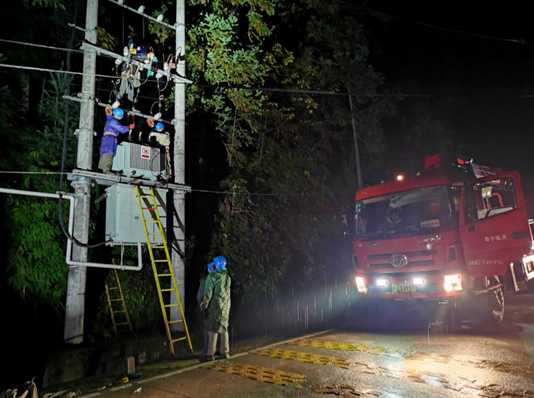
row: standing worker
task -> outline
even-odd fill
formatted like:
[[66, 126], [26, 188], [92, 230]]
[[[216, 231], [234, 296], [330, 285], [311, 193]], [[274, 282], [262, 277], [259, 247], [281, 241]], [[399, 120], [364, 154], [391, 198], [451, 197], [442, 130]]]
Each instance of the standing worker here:
[[207, 309], [208, 313], [204, 323], [204, 328], [208, 333], [208, 342], [206, 354], [201, 360], [203, 362], [213, 361], [218, 337], [220, 336], [220, 359], [226, 359], [229, 355], [229, 338], [228, 333], [230, 306], [231, 306], [230, 293], [231, 281], [226, 268], [226, 260], [222, 255], [214, 258], [213, 262], [217, 271], [209, 274], [206, 280], [203, 300], [201, 304], [201, 309]]
[[133, 123], [128, 126], [123, 125], [118, 121], [123, 118], [124, 114], [123, 110], [120, 108], [115, 108], [107, 117], [100, 149], [100, 159], [98, 167], [101, 170], [106, 174], [112, 174], [111, 170], [113, 163], [113, 158], [115, 157], [117, 148], [117, 135], [126, 133], [132, 130], [135, 126]]
[[[197, 293], [197, 303], [200, 309], [200, 326], [203, 330], [203, 343], [204, 343], [202, 351], [199, 355], [199, 359], [202, 360], [206, 355], [209, 340], [208, 339], [208, 333], [204, 326], [204, 320], [207, 315], [207, 312], [204, 308], [203, 310], [201, 305], [204, 297], [204, 293], [207, 277], [206, 275], [202, 275]], [[207, 265], [208, 275], [215, 271], [214, 265], [213, 261]]]

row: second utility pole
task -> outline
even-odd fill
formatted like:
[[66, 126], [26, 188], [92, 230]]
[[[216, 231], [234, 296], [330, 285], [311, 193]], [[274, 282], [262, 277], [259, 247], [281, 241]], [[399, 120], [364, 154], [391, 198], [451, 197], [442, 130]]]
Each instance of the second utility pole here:
[[[96, 59], [96, 54], [93, 50], [84, 51], [82, 90], [82, 100], [79, 127], [77, 131], [78, 139], [76, 165], [79, 169], [92, 170], [92, 155], [94, 124], [94, 106]], [[86, 275], [87, 267], [69, 266], [64, 333], [64, 342], [70, 344], [79, 344], [83, 342], [85, 308]], [[78, 177], [72, 184], [75, 190], [74, 213], [74, 230], [73, 234], [77, 241], [87, 244], [89, 237], [89, 226], [91, 187], [91, 180], [86, 177]], [[85, 40], [92, 44], [97, 44], [98, 4], [98, 0], [87, 0], [85, 34]], [[72, 259], [78, 262], [87, 262], [87, 248], [74, 244]]]
[[[185, 195], [184, 191], [173, 191], [173, 200], [175, 215], [172, 221], [173, 225], [174, 245], [172, 245], [172, 264], [182, 304], [185, 306]], [[177, 184], [185, 184], [185, 84], [181, 83], [175, 83], [175, 93], [174, 126], [175, 130], [173, 162], [174, 166], [174, 182]], [[185, 0], [177, 0], [176, 11], [176, 70], [179, 76], [186, 77], [185, 49]], [[179, 318], [177, 307], [172, 307], [171, 317], [174, 319]], [[184, 331], [183, 323], [173, 324], [175, 331]]]

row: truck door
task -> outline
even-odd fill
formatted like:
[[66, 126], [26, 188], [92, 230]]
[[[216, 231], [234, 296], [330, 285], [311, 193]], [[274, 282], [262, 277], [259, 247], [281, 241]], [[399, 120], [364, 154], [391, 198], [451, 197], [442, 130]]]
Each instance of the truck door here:
[[518, 172], [509, 172], [479, 179], [464, 186], [462, 192], [460, 214], [460, 237], [462, 242], [466, 266], [470, 277], [476, 277], [505, 274], [511, 262], [521, 259], [528, 251], [530, 237], [525, 202]]

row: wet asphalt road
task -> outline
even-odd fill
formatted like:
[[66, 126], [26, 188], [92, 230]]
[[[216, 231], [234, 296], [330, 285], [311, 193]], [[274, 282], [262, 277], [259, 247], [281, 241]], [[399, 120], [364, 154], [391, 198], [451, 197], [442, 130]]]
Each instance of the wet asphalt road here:
[[507, 316], [503, 324], [491, 330], [466, 325], [460, 330], [450, 334], [447, 325], [432, 321], [430, 325], [424, 313], [416, 311], [397, 314], [395, 320], [365, 322], [359, 317], [349, 327], [272, 346], [223, 361], [217, 361], [171, 375], [161, 375], [156, 378], [135, 381], [130, 385], [114, 391], [101, 391], [99, 397], [159, 397], [163, 398], [194, 397], [252, 397], [389, 397], [534, 397], [534, 295], [520, 294], [508, 296]]

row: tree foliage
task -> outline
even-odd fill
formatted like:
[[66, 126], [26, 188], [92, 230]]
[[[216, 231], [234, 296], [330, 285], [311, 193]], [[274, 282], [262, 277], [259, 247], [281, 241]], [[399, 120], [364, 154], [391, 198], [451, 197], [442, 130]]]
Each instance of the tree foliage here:
[[[190, 43], [188, 62], [193, 80], [206, 83], [206, 87], [189, 90], [189, 103], [193, 110], [202, 108], [226, 148], [227, 172], [219, 187], [231, 192], [220, 200], [218, 227], [213, 235], [212, 254], [221, 253], [227, 257], [241, 298], [248, 302], [269, 291], [280, 289], [289, 275], [302, 283], [323, 275], [342, 261], [346, 250], [342, 240], [339, 216], [344, 205], [349, 203], [356, 188], [347, 90], [353, 93], [357, 107], [355, 115], [366, 152], [364, 157], [367, 167], [378, 164], [378, 159], [384, 151], [380, 120], [393, 112], [391, 101], [377, 96], [383, 78], [368, 65], [365, 32], [356, 15], [341, 8], [337, 2], [299, 2], [288, 4], [265, 2], [258, 8], [259, 2], [213, 2], [202, 15], [202, 19], [189, 31]], [[332, 96], [257, 92], [246, 88], [263, 85], [293, 90], [325, 90], [340, 93]], [[286, 37], [298, 38], [294, 43], [287, 42]], [[252, 18], [248, 9], [255, 11]]]
[[[44, 199], [32, 197], [11, 196], [7, 203], [9, 211], [6, 223], [11, 232], [12, 237], [7, 255], [8, 264], [7, 273], [8, 283], [27, 300], [40, 302], [54, 308], [60, 314], [66, 290], [68, 268], [65, 262], [65, 239], [58, 225], [58, 201], [53, 199]], [[41, 192], [54, 192], [58, 190], [58, 181], [46, 174], [59, 171], [60, 167], [63, 136], [65, 104], [61, 97], [69, 81], [65, 76], [50, 75], [43, 94], [43, 98], [38, 107], [42, 125], [40, 129], [34, 130], [18, 125], [20, 150], [9, 159], [11, 170], [21, 170], [37, 173], [25, 175], [21, 178], [14, 177], [9, 183], [18, 189]], [[72, 133], [67, 146], [67, 166], [72, 168], [75, 144]], [[67, 123], [72, 132], [77, 121], [77, 107], [72, 106]], [[64, 201], [64, 222], [68, 223], [68, 201]], [[68, 191], [68, 187], [65, 183], [64, 191]]]

